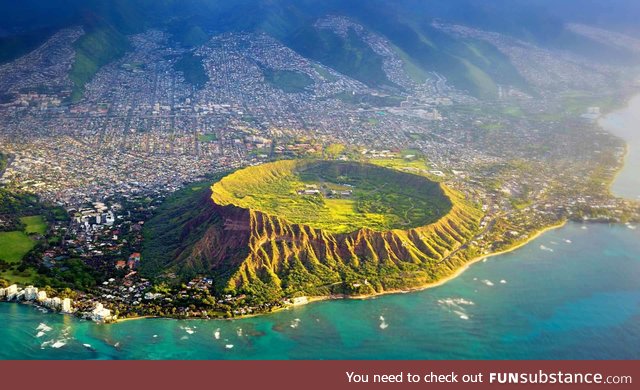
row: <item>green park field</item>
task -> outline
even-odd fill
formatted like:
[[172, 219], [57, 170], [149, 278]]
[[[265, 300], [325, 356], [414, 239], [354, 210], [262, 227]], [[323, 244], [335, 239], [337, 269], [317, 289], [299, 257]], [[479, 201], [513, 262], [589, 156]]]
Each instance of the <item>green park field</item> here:
[[25, 225], [24, 231], [18, 231], [0, 232], [0, 259], [8, 264], [11, 268], [5, 269], [0, 270], [0, 278], [13, 282], [28, 283], [33, 276], [33, 272], [29, 270], [22, 272], [16, 270], [12, 268], [21, 262], [22, 258], [31, 250], [34, 248], [37, 242], [30, 234], [45, 234], [47, 226], [43, 216], [31, 216], [29, 217], [23, 217], [19, 220]]

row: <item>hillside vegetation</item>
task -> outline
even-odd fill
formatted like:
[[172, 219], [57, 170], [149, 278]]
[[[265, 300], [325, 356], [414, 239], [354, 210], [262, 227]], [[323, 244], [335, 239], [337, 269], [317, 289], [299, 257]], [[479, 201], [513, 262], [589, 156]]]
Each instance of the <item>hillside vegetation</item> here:
[[73, 101], [79, 100], [82, 96], [85, 84], [89, 82], [102, 66], [122, 56], [129, 47], [127, 38], [111, 26], [102, 24], [93, 27], [90, 29], [74, 43], [76, 52], [76, 56], [70, 72], [70, 78], [74, 84], [71, 97]]
[[312, 26], [307, 26], [294, 34], [287, 42], [290, 46], [304, 56], [313, 59], [342, 73], [373, 87], [384, 85], [391, 85], [382, 67], [383, 59], [373, 51], [353, 30], [349, 30], [345, 39], [330, 31], [317, 29]]
[[[219, 217], [213, 214], [211, 208], [213, 204], [210, 200], [211, 193], [208, 183], [195, 183], [175, 192], [159, 207], [155, 216], [145, 224], [144, 229], [145, 244], [142, 256], [144, 260], [141, 265], [142, 271], [150, 275], [158, 275], [165, 271], [165, 267], [175, 260], [177, 255], [193, 245], [195, 241], [201, 238], [208, 225], [214, 225], [220, 222]], [[202, 222], [197, 226], [192, 225], [193, 220]]]

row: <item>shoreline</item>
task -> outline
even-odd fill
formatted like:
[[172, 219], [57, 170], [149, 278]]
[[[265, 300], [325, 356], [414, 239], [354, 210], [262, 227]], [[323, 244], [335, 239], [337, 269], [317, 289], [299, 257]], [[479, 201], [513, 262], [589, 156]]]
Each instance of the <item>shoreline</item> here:
[[327, 298], [330, 299], [367, 299], [390, 294], [401, 294], [421, 291], [441, 286], [463, 274], [467, 270], [474, 264], [492, 257], [510, 253], [530, 243], [546, 232], [560, 228], [566, 225], [569, 220], [563, 220], [556, 224], [542, 228], [526, 239], [510, 247], [493, 253], [485, 254], [470, 260], [450, 274], [436, 281], [417, 287], [406, 289], [390, 290], [379, 293], [354, 296], [345, 296], [342, 298]]
[[[436, 281], [419, 286], [407, 289], [387, 290], [383, 292], [372, 294], [351, 296], [347, 295], [309, 296], [306, 303], [284, 306], [269, 312], [257, 313], [222, 319], [216, 318], [208, 319], [215, 321], [230, 321], [268, 315], [317, 302], [335, 300], [360, 300], [371, 299], [386, 295], [411, 293], [425, 290], [441, 286], [463, 274], [467, 270], [474, 264], [492, 257], [510, 253], [530, 243], [546, 232], [560, 228], [566, 225], [569, 220], [563, 220], [558, 223], [538, 230], [528, 238], [508, 248], [492, 253], [482, 255], [467, 262], [450, 274]], [[151, 316], [140, 316], [114, 320], [111, 324], [115, 324], [128, 321], [155, 318], [182, 320], [207, 320], [199, 317], [180, 319], [171, 317]]]
[[[623, 139], [624, 143], [624, 152], [622, 156], [622, 163], [619, 167], [614, 174], [610, 183], [609, 184], [608, 189], [609, 195], [617, 198], [626, 199], [630, 199], [623, 196], [617, 194], [613, 192], [613, 184], [617, 181], [625, 166], [626, 165], [629, 152], [629, 145], [628, 141]], [[602, 129], [615, 136], [616, 135], [604, 129], [604, 126], [601, 126]]]
[[106, 324], [115, 324], [129, 321], [147, 319], [159, 319], [182, 320], [188, 321], [193, 320], [220, 321], [230, 321], [250, 318], [255, 317], [264, 316], [277, 313], [281, 311], [288, 310], [292, 308], [304, 306], [311, 303], [335, 299], [341, 299], [339, 298], [333, 298], [330, 296], [316, 296], [312, 297], [307, 297], [308, 299], [306, 303], [285, 306], [279, 307], [271, 311], [267, 312], [256, 313], [227, 318], [204, 318], [200, 317], [178, 318], [166, 316], [147, 316], [129, 317], [115, 320]]
[[630, 140], [608, 129], [603, 123], [608, 116], [630, 109], [633, 99], [640, 99], [640, 91], [628, 96], [625, 105], [614, 109], [602, 114], [597, 120], [597, 125], [604, 131], [610, 135], [620, 139], [624, 142], [624, 152], [622, 156], [622, 162], [614, 174], [611, 181], [608, 186], [608, 191], [611, 196], [618, 198], [635, 201], [638, 201], [639, 198], [630, 198], [620, 194], [614, 193], [613, 188], [614, 184], [617, 180], [627, 165], [630, 152]]

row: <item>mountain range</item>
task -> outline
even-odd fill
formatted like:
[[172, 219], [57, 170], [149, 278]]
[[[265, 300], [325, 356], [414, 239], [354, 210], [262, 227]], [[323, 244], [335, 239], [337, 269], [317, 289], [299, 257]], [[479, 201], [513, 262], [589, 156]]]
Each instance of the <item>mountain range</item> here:
[[[159, 1], [139, 0], [55, 0], [44, 3], [34, 0], [27, 0], [19, 5], [4, 1], [0, 7], [0, 63], [12, 60], [34, 49], [62, 27], [82, 26], [85, 33], [74, 44], [76, 56], [70, 75], [75, 86], [74, 99], [80, 99], [84, 87], [102, 66], [124, 55], [131, 48], [126, 36], [152, 28], [168, 31], [176, 42], [186, 47], [196, 47], [207, 41], [210, 36], [227, 32], [261, 32], [272, 36], [306, 57], [319, 62], [372, 87], [401, 88], [385, 76], [382, 56], [365, 43], [364, 33], [378, 34], [388, 40], [412, 77], [419, 80], [431, 71], [444, 75], [452, 85], [477, 97], [495, 97], [499, 85], [509, 85], [530, 93], [532, 87], [496, 43], [470, 34], [454, 34], [439, 27], [438, 23], [498, 33], [516, 40], [547, 49], [563, 51], [603, 64], [631, 64], [640, 57], [640, 53], [624, 45], [616, 45], [597, 38], [598, 29], [615, 30], [633, 36], [640, 36], [640, 29], [631, 16], [639, 6], [632, 0], [606, 1], [602, 0], [580, 1], [576, 0], [527, 2], [521, 0], [488, 2], [477, 0], [386, 1], [380, 0], [329, 1], [245, 0], [226, 2], [214, 0]], [[364, 28], [364, 32], [349, 26], [343, 35], [317, 25], [318, 20], [328, 15], [345, 18]], [[591, 30], [569, 27], [587, 24]]]

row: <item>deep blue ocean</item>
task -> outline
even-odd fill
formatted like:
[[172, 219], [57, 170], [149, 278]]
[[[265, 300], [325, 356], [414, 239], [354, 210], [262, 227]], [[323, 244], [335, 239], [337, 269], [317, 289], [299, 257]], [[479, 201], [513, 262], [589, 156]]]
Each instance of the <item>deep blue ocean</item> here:
[[[257, 317], [228, 321], [153, 319], [136, 320], [110, 325], [100, 325], [63, 315], [43, 313], [35, 307], [11, 303], [0, 303], [0, 359], [640, 359], [640, 230], [633, 225], [572, 224], [550, 231], [518, 250], [471, 265], [462, 275], [442, 286], [418, 292], [388, 295], [366, 300], [325, 301]], [[632, 199], [640, 196], [639, 131], [640, 98], [636, 98], [626, 110], [610, 115], [602, 124], [609, 130], [625, 138], [630, 146], [626, 164], [613, 188], [615, 193]]]

